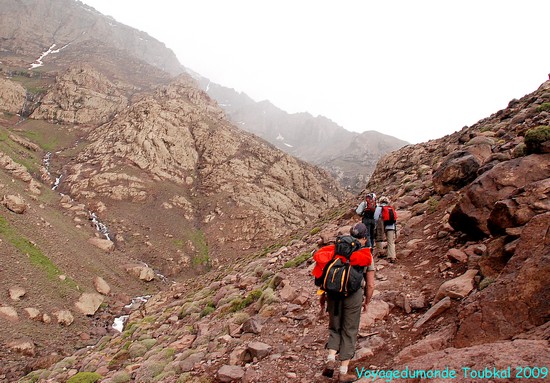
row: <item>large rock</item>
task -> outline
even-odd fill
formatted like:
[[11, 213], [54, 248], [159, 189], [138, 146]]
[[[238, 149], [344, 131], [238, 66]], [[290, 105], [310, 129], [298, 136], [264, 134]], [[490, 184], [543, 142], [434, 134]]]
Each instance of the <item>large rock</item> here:
[[87, 241], [91, 244], [107, 252], [112, 251], [114, 248], [114, 242], [111, 241], [107, 239], [104, 239], [96, 237], [92, 237]]
[[17, 312], [14, 307], [8, 306], [0, 306], [0, 318], [3, 318], [13, 322], [17, 321], [19, 318]]
[[2, 200], [1, 202], [6, 208], [15, 213], [19, 214], [23, 214], [27, 208], [27, 206], [24, 200], [21, 196], [11, 195], [5, 195]]
[[492, 211], [488, 219], [488, 227], [492, 235], [504, 234], [508, 228], [523, 226], [536, 215], [545, 213], [550, 211], [550, 177], [545, 179], [531, 183], [518, 190], [507, 198], [496, 202]]
[[109, 295], [111, 291], [110, 287], [104, 279], [98, 276], [96, 277], [95, 277], [93, 282], [95, 288], [97, 292], [103, 295]]
[[396, 358], [396, 363], [405, 363], [413, 361], [420, 356], [444, 349], [449, 346], [452, 339], [456, 331], [456, 325], [449, 325], [435, 333], [429, 334], [426, 337], [412, 345], [407, 347], [400, 351]]
[[133, 275], [141, 280], [148, 282], [153, 280], [155, 278], [155, 274], [154, 270], [147, 266], [145, 265], [133, 264], [131, 265], [126, 265], [125, 270], [132, 275]]
[[474, 238], [486, 237], [489, 233], [487, 221], [497, 201], [504, 200], [508, 198], [518, 190], [533, 182], [546, 179], [550, 173], [550, 154], [543, 155], [531, 155], [500, 163], [479, 177], [466, 188], [464, 194], [452, 211], [448, 221], [454, 229], [470, 234]]
[[[426, 382], [456, 382], [460, 383], [485, 382], [523, 382], [528, 381], [537, 382], [548, 381], [537, 379], [526, 379], [529, 372], [534, 372], [532, 368], [537, 366], [539, 370], [535, 373], [540, 374], [540, 369], [546, 367], [550, 364], [549, 344], [547, 340], [516, 340], [491, 343], [465, 348], [449, 348], [418, 357], [413, 360], [392, 367], [392, 369], [402, 370], [406, 368], [410, 372], [417, 370], [434, 373], [454, 375], [440, 378], [432, 378], [399, 379], [399, 382], [407, 383]], [[517, 368], [524, 368], [529, 366], [531, 371], [521, 371]], [[377, 383], [383, 383], [384, 379], [371, 380]], [[523, 377], [515, 374], [523, 372]]]
[[458, 277], [448, 281], [444, 282], [440, 287], [435, 297], [434, 301], [437, 302], [447, 296], [451, 298], [456, 298], [461, 299], [465, 297], [473, 290], [474, 286], [474, 278], [478, 272], [477, 270], [467, 270], [464, 274]]
[[372, 326], [377, 320], [381, 320], [387, 317], [390, 311], [390, 307], [388, 303], [382, 300], [378, 299], [372, 299], [368, 306], [366, 314], [361, 315], [360, 328], [364, 328]]
[[24, 288], [17, 286], [16, 286], [9, 288], [9, 290], [8, 290], [10, 298], [15, 301], [18, 301], [26, 294], [26, 290]]
[[443, 195], [453, 190], [457, 190], [465, 186], [477, 177], [477, 172], [481, 165], [480, 160], [475, 156], [464, 151], [460, 151], [451, 154], [433, 174], [433, 182], [435, 191], [439, 194]]
[[103, 302], [104, 298], [102, 295], [95, 293], [83, 293], [75, 305], [80, 312], [85, 315], [89, 316], [94, 315], [97, 310]]
[[74, 321], [74, 317], [70, 311], [68, 310], [60, 310], [53, 312], [53, 314], [56, 318], [59, 325], [60, 324], [66, 326], [70, 326]]
[[4, 78], [3, 75], [0, 79], [0, 100], [1, 110], [14, 114], [19, 113], [22, 109], [26, 99], [26, 92], [24, 88], [19, 84]]
[[498, 279], [480, 292], [469, 296], [459, 316], [460, 322], [454, 346], [462, 347], [506, 339], [540, 325], [546, 322], [550, 316], [550, 286], [548, 282], [550, 278], [550, 236], [547, 231], [550, 226], [550, 212], [534, 217], [524, 228], [513, 255], [502, 271]]
[[240, 381], [244, 375], [245, 372], [243, 368], [239, 366], [229, 365], [224, 365], [217, 371], [217, 377], [220, 382], [231, 382]]
[[15, 352], [19, 353], [23, 355], [32, 357], [36, 355], [36, 347], [33, 341], [28, 339], [24, 339], [22, 340], [16, 340], [8, 342], [7, 347], [11, 350]]

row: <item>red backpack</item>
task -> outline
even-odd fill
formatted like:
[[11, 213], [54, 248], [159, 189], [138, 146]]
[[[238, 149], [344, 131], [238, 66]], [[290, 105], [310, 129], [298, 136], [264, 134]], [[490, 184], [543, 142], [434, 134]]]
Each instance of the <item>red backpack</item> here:
[[381, 214], [382, 220], [383, 220], [385, 225], [388, 225], [395, 224], [397, 219], [397, 214], [393, 207], [388, 205], [384, 206], [382, 206]]
[[365, 198], [365, 207], [363, 211], [362, 215], [367, 217], [368, 218], [373, 218], [376, 207], [376, 202], [375, 198], [372, 194], [368, 194]]

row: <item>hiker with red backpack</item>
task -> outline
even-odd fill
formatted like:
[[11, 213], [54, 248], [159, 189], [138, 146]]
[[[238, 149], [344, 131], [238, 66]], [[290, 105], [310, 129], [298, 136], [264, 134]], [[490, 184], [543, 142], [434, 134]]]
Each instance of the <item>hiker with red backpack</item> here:
[[367, 227], [367, 231], [369, 243], [368, 246], [371, 247], [371, 251], [373, 250], [375, 242], [375, 225], [374, 214], [377, 206], [375, 193], [368, 193], [365, 197], [364, 201], [361, 202], [356, 209], [356, 213], [362, 217], [362, 223]]
[[[394, 263], [396, 262], [396, 254], [395, 245], [396, 231], [397, 213], [393, 207], [389, 203], [389, 199], [383, 195], [379, 201], [380, 205], [376, 208], [374, 216], [375, 222], [378, 222], [378, 225], [382, 225], [387, 243], [387, 257], [389, 262]], [[378, 240], [376, 244], [378, 257], [381, 255], [382, 249], [382, 242]]]
[[338, 378], [338, 382], [353, 382], [358, 379], [357, 375], [348, 373], [349, 361], [354, 357], [362, 310], [365, 312], [373, 294], [374, 288], [374, 265], [368, 239], [367, 228], [362, 222], [351, 227], [350, 236], [337, 236], [335, 244], [322, 247], [314, 254], [315, 266], [312, 272], [315, 278], [315, 283], [320, 289], [321, 298], [320, 302], [322, 309], [326, 300], [329, 317], [329, 336], [326, 346], [328, 350], [327, 360], [322, 373], [323, 376], [333, 378], [336, 365], [336, 354], [339, 354], [340, 364]]

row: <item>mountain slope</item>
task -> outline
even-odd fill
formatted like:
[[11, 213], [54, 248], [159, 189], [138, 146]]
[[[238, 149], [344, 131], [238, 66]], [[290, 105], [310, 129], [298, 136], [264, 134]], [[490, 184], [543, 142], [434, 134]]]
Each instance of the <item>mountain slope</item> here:
[[[0, 266], [2, 291], [9, 292], [0, 303], [0, 333], [0, 380], [14, 381], [26, 372], [55, 362], [81, 348], [96, 344], [100, 337], [114, 335], [113, 321], [133, 308], [132, 300], [169, 287], [172, 282], [181, 281], [234, 262], [240, 257], [263, 250], [269, 244], [318, 218], [323, 212], [339, 204], [349, 194], [337, 186], [327, 172], [289, 156], [264, 141], [233, 126], [216, 103], [185, 74], [175, 77], [168, 71], [173, 54], [156, 41], [140, 42], [146, 35], [120, 25], [75, 1], [30, 1], [2, 2], [0, 35], [3, 40], [0, 85], [0, 180], [3, 204], [0, 208], [0, 245], [5, 262]], [[38, 20], [49, 20], [43, 36], [33, 29]], [[57, 44], [35, 66], [30, 64], [53, 44]], [[163, 59], [156, 61], [157, 48]]]
[[322, 116], [314, 117], [308, 113], [288, 114], [267, 101], [256, 102], [243, 93], [238, 93], [232, 89], [218, 85], [197, 74], [192, 73], [201, 86], [210, 96], [216, 100], [236, 125], [263, 138], [278, 148], [305, 161], [318, 165], [329, 171], [343, 186], [354, 192], [358, 192], [365, 186], [366, 182], [374, 170], [376, 163], [382, 155], [406, 145], [405, 141], [373, 131], [367, 131], [361, 134], [349, 132], [332, 121]]
[[[510, 366], [545, 366], [550, 364], [548, 315], [550, 311], [547, 280], [550, 274], [548, 231], [550, 224], [549, 187], [550, 154], [548, 150], [550, 116], [547, 111], [550, 100], [550, 82], [546, 82], [535, 92], [511, 103], [508, 107], [462, 131], [427, 143], [408, 146], [383, 158], [364, 192], [388, 195], [398, 209], [400, 228], [397, 243], [398, 261], [395, 265], [378, 258], [375, 296], [362, 318], [357, 352], [350, 368], [358, 373], [391, 370], [451, 371], [456, 382], [470, 382], [486, 370], [507, 371]], [[98, 350], [77, 354], [47, 368], [29, 374], [22, 383], [44, 376], [62, 381], [82, 371], [94, 371], [109, 382], [120, 381], [203, 382], [255, 381], [260, 382], [324, 381], [320, 374], [325, 356], [327, 317], [320, 312], [311, 275], [311, 252], [350, 228], [359, 218], [351, 212], [360, 200], [359, 196], [343, 203], [332, 215], [287, 239], [268, 254], [259, 253], [208, 273], [192, 281], [176, 284], [168, 291], [159, 293], [147, 302], [144, 310], [134, 312], [121, 335], [104, 339]], [[458, 224], [466, 216], [472, 218], [482, 213], [491, 228], [482, 235]], [[484, 212], [491, 195], [499, 198], [490, 212]], [[490, 178], [499, 186], [478, 189]], [[521, 382], [513, 367], [508, 381]], [[408, 382], [432, 380], [418, 377], [402, 380]], [[474, 221], [483, 230], [485, 220]], [[371, 375], [359, 381], [372, 381]]]

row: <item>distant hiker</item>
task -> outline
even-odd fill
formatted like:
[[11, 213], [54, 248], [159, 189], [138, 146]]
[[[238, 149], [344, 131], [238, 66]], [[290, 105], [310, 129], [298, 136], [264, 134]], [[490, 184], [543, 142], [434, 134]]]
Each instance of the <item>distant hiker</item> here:
[[[354, 355], [362, 310], [366, 312], [374, 290], [374, 266], [367, 236], [367, 227], [362, 223], [358, 223], [350, 229], [350, 236], [338, 237], [335, 244], [322, 247], [313, 255], [316, 263], [312, 273], [315, 277], [316, 283], [320, 288], [322, 309], [326, 300], [329, 317], [329, 337], [326, 346], [328, 350], [327, 360], [322, 375], [328, 377], [333, 377], [336, 366], [336, 354], [339, 354], [340, 364], [338, 378], [340, 382], [355, 382], [358, 378], [356, 374], [348, 374], [349, 363]], [[336, 280], [349, 281], [348, 283], [331, 283]]]
[[365, 196], [365, 200], [360, 203], [356, 209], [356, 213], [362, 216], [362, 222], [367, 228], [368, 239], [369, 243], [368, 246], [373, 249], [375, 241], [375, 224], [374, 215], [376, 207], [376, 197], [375, 193], [369, 193]]
[[[376, 209], [374, 216], [374, 220], [378, 222], [378, 226], [382, 225], [387, 243], [387, 257], [389, 262], [394, 263], [396, 260], [396, 253], [395, 246], [396, 230], [397, 214], [394, 208], [389, 203], [389, 198], [382, 196], [379, 201], [380, 205]], [[381, 254], [382, 250], [382, 244], [379, 240], [376, 245], [378, 254]]]

